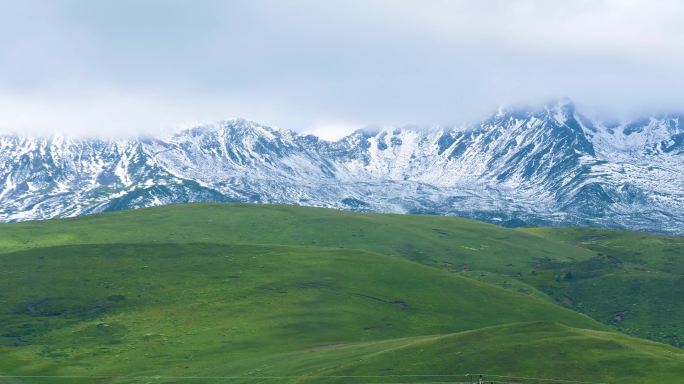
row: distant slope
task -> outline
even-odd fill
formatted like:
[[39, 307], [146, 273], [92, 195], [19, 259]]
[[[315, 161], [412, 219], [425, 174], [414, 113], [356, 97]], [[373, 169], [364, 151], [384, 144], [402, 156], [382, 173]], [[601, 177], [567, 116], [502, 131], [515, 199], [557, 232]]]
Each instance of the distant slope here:
[[[0, 301], [0, 373], [6, 376], [64, 376], [60, 378], [0, 377], [0, 383], [71, 382], [90, 379], [108, 383], [183, 382], [183, 377], [236, 377], [230, 382], [452, 382], [452, 376], [391, 376], [398, 375], [455, 374], [480, 371], [488, 374], [615, 383], [656, 383], [681, 377], [684, 361], [681, 350], [612, 333], [608, 326], [556, 304], [540, 291], [546, 288], [544, 281], [534, 288], [527, 268], [539, 268], [539, 262], [571, 263], [596, 258], [596, 251], [531, 234], [468, 220], [442, 217], [363, 214], [312, 208], [240, 204], [191, 204], [112, 213], [73, 219], [0, 225]], [[163, 376], [150, 380], [141, 376]]]
[[[546, 292], [569, 307], [586, 313], [598, 320], [612, 325], [623, 332], [670, 343], [684, 348], [684, 330], [680, 319], [684, 319], [684, 237], [666, 237], [634, 232], [568, 228], [535, 228], [523, 231], [596, 251], [598, 255], [590, 260], [565, 262], [546, 262], [539, 265], [538, 276], [545, 275]], [[526, 280], [533, 285], [536, 276]]]
[[589, 259], [596, 254], [592, 251], [473, 220], [429, 215], [387, 215], [356, 213], [338, 210], [277, 205], [237, 204], [201, 204], [168, 206], [82, 217], [73, 219], [11, 224], [0, 224], [0, 252], [53, 245], [69, 244], [170, 242], [175, 243], [198, 242], [293, 245], [311, 245], [327, 247], [360, 249], [390, 255], [394, 255], [456, 270], [466, 269], [500, 271], [506, 273], [527, 272], [535, 259], [549, 258], [560, 261]]
[[231, 201], [292, 204], [377, 212], [426, 213], [472, 217], [509, 226], [532, 225], [574, 225], [627, 228], [657, 232], [684, 233], [684, 125], [681, 114], [657, 115], [619, 123], [591, 120], [577, 111], [570, 100], [562, 99], [538, 107], [502, 109], [482, 121], [465, 126], [428, 128], [411, 126], [361, 129], [334, 143], [241, 119], [202, 125], [165, 136], [112, 140], [63, 137], [0, 136], [0, 222], [75, 216], [90, 213], [189, 202]]

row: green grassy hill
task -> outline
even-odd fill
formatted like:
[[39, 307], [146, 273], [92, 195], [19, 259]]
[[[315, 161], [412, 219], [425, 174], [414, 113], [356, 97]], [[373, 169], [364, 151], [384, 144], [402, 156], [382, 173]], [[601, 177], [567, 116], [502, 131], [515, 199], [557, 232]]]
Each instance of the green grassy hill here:
[[[582, 278], [557, 279], [558, 272], [579, 265], [590, 265], [608, 251], [554, 230], [515, 231], [464, 219], [427, 216], [377, 215], [299, 207], [234, 204], [192, 204], [104, 214], [73, 219], [0, 225], [0, 383], [142, 382], [336, 382], [448, 382], [470, 380], [462, 375], [479, 371], [498, 381], [537, 382], [523, 377], [617, 383], [653, 383], [684, 378], [684, 350], [615, 333], [609, 321], [603, 323], [557, 304], [557, 294]], [[597, 299], [592, 305], [602, 309], [606, 304]], [[578, 308], [600, 320], [590, 309]]]
[[588, 260], [540, 263], [538, 276], [545, 276], [538, 280], [533, 276], [525, 279], [528, 283], [544, 287], [545, 292], [568, 307], [582, 312], [623, 332], [684, 347], [684, 241], [683, 237], [667, 237], [635, 232], [568, 228], [536, 228], [524, 230], [544, 237], [592, 250], [597, 255]]

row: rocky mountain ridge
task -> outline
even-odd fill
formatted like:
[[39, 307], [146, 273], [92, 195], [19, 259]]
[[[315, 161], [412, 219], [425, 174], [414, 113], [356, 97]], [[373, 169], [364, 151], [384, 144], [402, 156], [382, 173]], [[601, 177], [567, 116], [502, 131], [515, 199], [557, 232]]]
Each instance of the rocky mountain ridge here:
[[506, 225], [592, 225], [684, 234], [684, 115], [659, 115], [618, 123], [590, 119], [578, 113], [571, 101], [561, 100], [537, 108], [502, 110], [479, 123], [463, 127], [439, 127], [431, 129], [403, 127], [356, 131], [334, 143], [240, 119], [204, 125], [163, 137], [149, 137], [127, 140], [80, 139], [55, 136], [46, 138], [11, 135], [0, 136], [0, 221], [10, 221], [64, 217], [105, 211], [193, 201], [234, 201], [295, 204], [371, 211], [463, 215]]

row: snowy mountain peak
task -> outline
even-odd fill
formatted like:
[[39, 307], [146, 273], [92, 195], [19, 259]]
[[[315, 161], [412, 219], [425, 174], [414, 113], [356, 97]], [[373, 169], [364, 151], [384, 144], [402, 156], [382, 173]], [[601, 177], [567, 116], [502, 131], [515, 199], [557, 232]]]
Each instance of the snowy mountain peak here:
[[237, 119], [227, 120], [204, 124], [183, 130], [174, 134], [173, 137], [200, 137], [216, 135], [221, 136], [250, 136], [254, 137], [261, 136], [271, 139], [278, 133], [284, 133], [281, 130], [261, 125], [255, 122], [240, 118]]
[[684, 233], [684, 134], [681, 115], [652, 116], [619, 123], [588, 119], [577, 112], [574, 104], [565, 97], [537, 108], [503, 108], [480, 123], [462, 127], [440, 127], [429, 129], [412, 126], [361, 129], [333, 143], [240, 119], [205, 124], [167, 136], [125, 140], [80, 139], [58, 136], [39, 138], [12, 135], [0, 136], [0, 220], [7, 221], [80, 215], [94, 212], [190, 201], [232, 201], [273, 202], [390, 212], [422, 212], [464, 215], [503, 224], [553, 224], [598, 225]]

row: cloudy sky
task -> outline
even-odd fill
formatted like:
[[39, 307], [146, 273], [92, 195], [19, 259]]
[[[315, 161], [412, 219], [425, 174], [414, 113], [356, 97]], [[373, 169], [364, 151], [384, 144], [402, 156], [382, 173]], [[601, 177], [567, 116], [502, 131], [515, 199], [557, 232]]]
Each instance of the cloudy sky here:
[[365, 125], [418, 124], [450, 124], [476, 119], [504, 104], [533, 103], [568, 95], [586, 112], [625, 115], [660, 109], [684, 110], [684, 0], [615, 1], [453, 0], [334, 0], [130, 1], [0, 0], [0, 132], [130, 135], [140, 132], [157, 133], [206, 121], [243, 117], [274, 126], [333, 137]]

